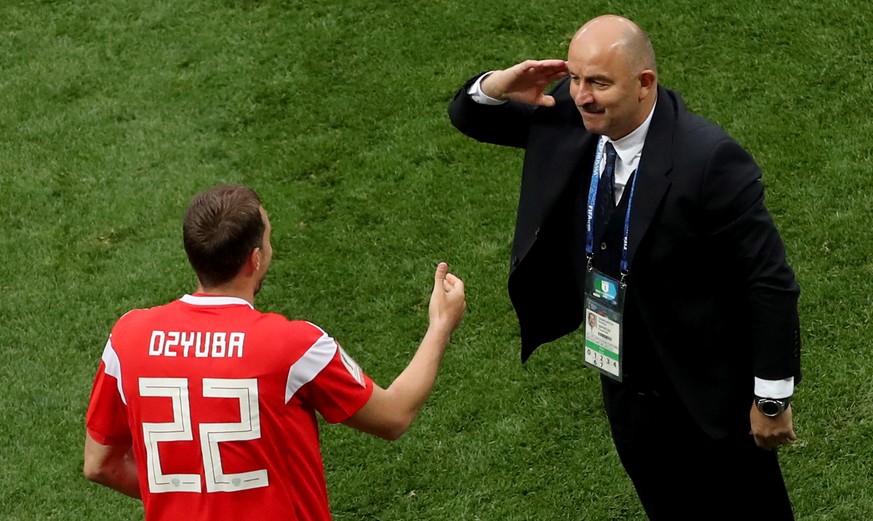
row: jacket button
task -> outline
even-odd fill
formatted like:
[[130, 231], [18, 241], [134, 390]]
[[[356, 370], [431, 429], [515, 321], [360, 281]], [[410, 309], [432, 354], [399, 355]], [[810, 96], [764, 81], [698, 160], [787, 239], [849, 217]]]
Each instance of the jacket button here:
[[607, 248], [607, 243], [605, 242], [601, 242], [600, 247], [601, 250], [606, 250]]

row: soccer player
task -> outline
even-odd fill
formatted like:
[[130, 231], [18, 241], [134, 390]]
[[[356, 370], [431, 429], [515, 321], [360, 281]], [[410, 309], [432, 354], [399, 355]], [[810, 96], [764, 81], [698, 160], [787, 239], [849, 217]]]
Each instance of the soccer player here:
[[327, 520], [331, 519], [319, 444], [316, 411], [329, 423], [340, 423], [392, 441], [405, 433], [431, 391], [445, 349], [466, 308], [463, 281], [448, 272], [446, 263], [438, 264], [429, 306], [429, 327], [411, 362], [386, 390], [374, 383], [331, 336], [314, 324], [256, 310], [253, 302], [271, 262], [270, 222], [257, 194], [245, 186], [221, 185], [196, 195], [188, 209], [183, 224], [184, 247], [199, 281], [196, 292], [157, 308], [132, 310], [117, 321], [106, 344], [96, 376], [86, 418], [84, 474], [89, 479], [143, 501], [146, 520], [280, 519], [287, 520]]

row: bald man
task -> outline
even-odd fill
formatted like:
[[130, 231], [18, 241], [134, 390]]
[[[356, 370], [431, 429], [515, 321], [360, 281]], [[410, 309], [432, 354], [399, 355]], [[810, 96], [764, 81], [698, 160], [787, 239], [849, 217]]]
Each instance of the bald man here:
[[[765, 205], [761, 172], [750, 154], [715, 124], [688, 112], [680, 95], [659, 85], [654, 49], [646, 33], [630, 20], [607, 14], [585, 23], [572, 38], [566, 60], [533, 60], [475, 76], [462, 87], [448, 108], [452, 122], [461, 132], [480, 141], [525, 149], [520, 195], [508, 287], [520, 323], [522, 363], [541, 345], [571, 333], [578, 341], [580, 363], [600, 373], [604, 404], [617, 452], [650, 519], [747, 519], [790, 520], [794, 515], [774, 449], [795, 439], [790, 401], [800, 377], [799, 291], [780, 236]], [[596, 317], [579, 329], [587, 314]]]

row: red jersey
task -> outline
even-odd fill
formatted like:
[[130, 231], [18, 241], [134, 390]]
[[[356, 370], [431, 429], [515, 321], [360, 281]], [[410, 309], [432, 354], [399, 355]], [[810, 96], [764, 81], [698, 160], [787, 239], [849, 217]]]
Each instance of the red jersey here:
[[148, 521], [237, 519], [330, 520], [315, 410], [329, 423], [343, 422], [359, 410], [370, 398], [374, 384], [333, 338], [312, 323], [289, 320], [280, 315], [257, 312], [245, 299], [188, 294], [165, 306], [128, 312], [114, 325], [97, 373], [86, 418], [87, 432], [103, 445], [133, 445], [146, 517]]

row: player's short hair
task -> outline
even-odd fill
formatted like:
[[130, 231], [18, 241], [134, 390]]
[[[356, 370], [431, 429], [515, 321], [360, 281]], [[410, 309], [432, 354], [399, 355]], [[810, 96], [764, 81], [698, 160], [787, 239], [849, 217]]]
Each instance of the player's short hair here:
[[227, 283], [237, 275], [254, 248], [263, 246], [265, 223], [261, 213], [261, 200], [255, 191], [243, 185], [220, 185], [195, 195], [186, 212], [183, 221], [183, 235], [184, 245], [189, 261], [203, 286], [212, 287]]

